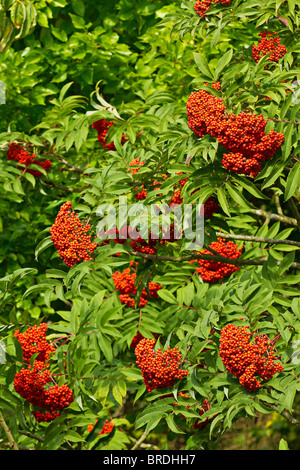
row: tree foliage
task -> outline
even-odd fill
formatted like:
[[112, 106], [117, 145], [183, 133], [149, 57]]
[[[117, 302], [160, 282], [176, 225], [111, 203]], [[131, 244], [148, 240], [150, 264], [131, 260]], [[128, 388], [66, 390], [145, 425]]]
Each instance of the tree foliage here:
[[[276, 413], [298, 427], [300, 302], [299, 297], [300, 196], [299, 131], [299, 6], [293, 1], [196, 1], [206, 8], [203, 18], [195, 11], [195, 1], [145, 1], [121, 0], [111, 3], [76, 0], [0, 1], [0, 79], [5, 83], [5, 103], [1, 104], [0, 164], [1, 198], [0, 359], [0, 419], [2, 448], [61, 449], [131, 449], [156, 432], [167, 435], [165, 446], [178, 435], [184, 438], [184, 449], [218, 449], [222, 436], [240, 419]], [[130, 236], [105, 241], [100, 237], [105, 204], [121, 218], [125, 199], [129, 205], [139, 202], [149, 208], [161, 204], [169, 205], [173, 197], [196, 216], [199, 205], [211, 213], [204, 213], [203, 248], [190, 250], [188, 237], [159, 239], [154, 242], [133, 242]], [[27, 364], [15, 330], [25, 332], [46, 322], [47, 340], [55, 349], [48, 366], [57, 388], [67, 385], [74, 398], [52, 422], [37, 422], [33, 413], [37, 408], [15, 391], [15, 377], [22, 369], [39, 370], [37, 351]], [[242, 372], [234, 374], [235, 354], [229, 356], [230, 368], [219, 351], [227, 324], [252, 335], [241, 359], [246, 365]], [[267, 136], [283, 135], [283, 141], [268, 158], [260, 158], [257, 172], [225, 165], [224, 153], [230, 152], [245, 165], [265, 147]], [[137, 362], [137, 350], [147, 364], [149, 374], [159, 370], [167, 376], [167, 358], [174, 360], [172, 372], [185, 371], [165, 386], [149, 390]], [[276, 37], [286, 49], [275, 61], [260, 44], [265, 32], [267, 40]], [[263, 371], [259, 386], [249, 391], [243, 384], [254, 377], [249, 373], [259, 361]], [[191, 126], [186, 103], [201, 90], [201, 102], [193, 103], [198, 129]], [[282, 368], [273, 373], [270, 360], [273, 354]], [[282, 436], [278, 449], [286, 450], [288, 444]], [[80, 246], [89, 252], [87, 257], [78, 255]], [[263, 52], [255, 60], [252, 46]], [[258, 120], [265, 125], [257, 138]], [[256, 151], [248, 151], [253, 137]], [[253, 354], [247, 365], [246, 352]], [[267, 338], [265, 349], [259, 341]]]

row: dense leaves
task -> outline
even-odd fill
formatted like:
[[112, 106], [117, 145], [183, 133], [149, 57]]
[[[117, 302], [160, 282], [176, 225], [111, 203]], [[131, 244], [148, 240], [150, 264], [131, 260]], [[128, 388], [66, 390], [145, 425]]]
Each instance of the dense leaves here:
[[[46, 0], [12, 2], [0, 0], [0, 78], [6, 86], [1, 106], [0, 163], [1, 202], [0, 355], [0, 431], [3, 449], [130, 449], [156, 438], [156, 432], [166, 437], [158, 446], [166, 448], [178, 435], [183, 449], [218, 449], [224, 434], [241, 419], [267, 415], [283, 417], [292, 426], [299, 422], [299, 340], [300, 318], [299, 285], [300, 170], [299, 161], [299, 8], [295, 2], [220, 1], [174, 2], [121, 0], [113, 2]], [[51, 356], [38, 368], [39, 342], [29, 341], [25, 355], [19, 340], [35, 325], [47, 325], [45, 343], [51, 345]], [[281, 437], [278, 448], [286, 451], [289, 443]], [[163, 214], [153, 227], [155, 207]], [[177, 210], [166, 211], [173, 201], [178, 203]], [[184, 223], [176, 230], [184, 207]], [[42, 396], [32, 396], [32, 388]], [[101, 237], [106, 230], [112, 237]]]

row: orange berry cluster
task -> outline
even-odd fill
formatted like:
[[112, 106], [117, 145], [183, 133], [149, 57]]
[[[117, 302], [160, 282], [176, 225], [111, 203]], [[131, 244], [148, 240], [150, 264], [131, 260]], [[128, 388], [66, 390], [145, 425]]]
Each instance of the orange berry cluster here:
[[[98, 435], [109, 434], [111, 433], [114, 427], [114, 423], [109, 421], [107, 418], [103, 427], [99, 433]], [[94, 425], [90, 424], [89, 424], [87, 428], [90, 433], [94, 428]], [[96, 420], [95, 424], [99, 421], [97, 420]]]
[[178, 347], [171, 349], [169, 346], [163, 353], [159, 347], [156, 352], [154, 348], [156, 341], [155, 339], [149, 339], [143, 338], [138, 344], [135, 349], [136, 363], [141, 371], [146, 389], [151, 392], [155, 389], [159, 389], [167, 387], [173, 387], [175, 380], [180, 379], [188, 375], [188, 371], [180, 368], [182, 361], [182, 357]]
[[[144, 339], [144, 336], [139, 332], [137, 332], [137, 333], [132, 340], [130, 347], [130, 348], [135, 349], [139, 342], [143, 339]], [[158, 336], [157, 333], [156, 335], [155, 333], [154, 336], [157, 340]]]
[[[92, 128], [96, 130], [97, 132], [97, 137], [99, 142], [101, 143], [102, 147], [108, 150], [116, 150], [115, 145], [113, 142], [107, 143], [109, 144], [106, 143], [107, 133], [110, 127], [114, 125], [114, 121], [108, 121], [104, 119], [99, 119], [101, 120], [98, 120], [92, 124]], [[123, 134], [121, 140], [122, 145], [126, 141], [125, 137], [125, 134]]]
[[221, 331], [219, 354], [225, 366], [227, 371], [239, 378], [239, 382], [247, 391], [251, 392], [261, 387], [261, 383], [256, 376], [260, 377], [264, 381], [271, 379], [275, 373], [279, 373], [283, 370], [283, 366], [279, 363], [275, 363], [276, 358], [272, 347], [270, 347], [269, 340], [266, 335], [257, 335], [251, 343], [250, 340], [254, 334], [250, 332], [248, 326], [244, 326], [240, 327], [233, 324], [227, 324]]
[[261, 170], [261, 162], [272, 158], [276, 152], [280, 149], [284, 140], [284, 135], [273, 130], [266, 134], [265, 129], [267, 122], [262, 115], [258, 115], [241, 112], [237, 115], [233, 113], [229, 114], [225, 113], [226, 109], [222, 99], [202, 90], [191, 93], [186, 106], [188, 118], [188, 125], [198, 139], [208, 134], [217, 139], [224, 148], [231, 153], [223, 155], [222, 163], [226, 169], [235, 172], [256, 177]]
[[[54, 351], [54, 347], [46, 341], [46, 337], [47, 325], [43, 322], [39, 327], [35, 326], [28, 328], [26, 332], [22, 333], [16, 329], [15, 336], [21, 345], [23, 353], [23, 359], [27, 364], [27, 368], [23, 368], [15, 375], [14, 382], [14, 387], [17, 393], [34, 407], [42, 408], [42, 410], [34, 410], [33, 414], [37, 422], [50, 422], [60, 415], [63, 409], [69, 405], [73, 400], [73, 392], [64, 384], [59, 386], [56, 384], [50, 388], [48, 384], [52, 382], [48, 361], [52, 352]], [[30, 363], [31, 357], [35, 354], [37, 355], [32, 365]]]
[[[255, 45], [252, 46], [252, 55], [253, 59], [257, 62], [265, 55], [271, 53], [268, 59], [272, 62], [278, 62], [280, 58], [284, 56], [287, 52], [286, 47], [280, 43], [280, 38], [278, 37], [276, 32], [271, 32], [269, 31], [265, 32], [263, 31], [258, 34], [261, 38], [257, 46]], [[264, 67], [267, 68], [267, 66]]]
[[49, 359], [51, 353], [55, 351], [55, 347], [46, 340], [47, 324], [42, 322], [39, 326], [35, 325], [33, 327], [29, 327], [24, 333], [20, 333], [20, 330], [16, 330], [13, 337], [16, 337], [22, 348], [23, 358], [24, 361], [29, 364], [31, 358], [34, 354], [38, 354], [35, 359], [34, 363], [34, 367], [39, 369], [43, 368], [45, 364]]
[[199, 16], [203, 18], [208, 10], [210, 9], [212, 3], [216, 3], [217, 4], [219, 3], [226, 6], [230, 4], [231, 0], [196, 0], [195, 6], [194, 7], [195, 11], [199, 14]]
[[[133, 175], [135, 175], [145, 163], [144, 161], [140, 161], [140, 158], [135, 158], [137, 159], [133, 159], [130, 163], [130, 167], [134, 167], [127, 170]], [[138, 200], [142, 200], [146, 199], [147, 195], [147, 189], [146, 191], [145, 186], [143, 183], [142, 188], [136, 187], [134, 190], [134, 197]], [[159, 186], [153, 188], [153, 186], [160, 185], [158, 181], [154, 180], [150, 185], [150, 189], [153, 190], [159, 189]]]
[[92, 259], [91, 255], [96, 247], [96, 243], [91, 243], [91, 236], [87, 234], [90, 229], [90, 224], [83, 224], [79, 218], [75, 215], [75, 211], [72, 211], [72, 202], [66, 202], [61, 206], [54, 223], [50, 229], [51, 239], [61, 258], [69, 268], [78, 262]]
[[[24, 150], [24, 146], [20, 143], [12, 142], [9, 147], [7, 152], [7, 156], [8, 160], [15, 161], [19, 163], [28, 167], [32, 164], [39, 166], [47, 171], [51, 168], [51, 161], [47, 160], [44, 161], [36, 160], [37, 155], [33, 153], [29, 153], [28, 151]], [[26, 168], [25, 172], [29, 173], [36, 177], [41, 176], [42, 172], [38, 171], [38, 170]], [[20, 166], [19, 169], [24, 170]]]
[[[210, 261], [198, 259], [199, 260], [191, 261], [191, 263], [197, 262], [200, 267], [195, 269], [200, 275], [203, 281], [210, 283], [216, 282], [226, 277], [239, 270], [239, 266], [237, 266], [217, 261]], [[242, 248], [239, 249], [237, 244], [231, 241], [226, 242], [225, 239], [218, 237], [218, 242], [213, 242], [208, 246], [222, 256], [232, 259], [236, 259], [240, 257], [242, 252]], [[214, 255], [211, 251], [204, 249], [199, 252], [199, 254], [203, 254]]]
[[[188, 180], [188, 178], [184, 178], [176, 184], [174, 189], [173, 194], [169, 202], [170, 206], [178, 204], [178, 205], [182, 204], [183, 200], [181, 193], [184, 186]], [[204, 212], [203, 214], [205, 218], [211, 218], [215, 212], [219, 211], [220, 207], [215, 201], [212, 196], [209, 200], [204, 203]], [[145, 163], [136, 158], [130, 162], [130, 166], [136, 167], [129, 170], [131, 174], [136, 174]], [[136, 191], [134, 195], [137, 200], [144, 200], [147, 196], [147, 191], [143, 185], [141, 190], [138, 186], [135, 190]], [[154, 190], [159, 189], [159, 183], [156, 179], [151, 185], [151, 189]], [[216, 89], [220, 89], [220, 84], [221, 83], [217, 82], [212, 85]], [[163, 178], [167, 178], [167, 176], [163, 174]], [[177, 173], [178, 176], [182, 173]], [[152, 186], [157, 186], [153, 188]]]
[[[121, 272], [117, 271], [111, 275], [114, 282], [116, 289], [120, 291], [119, 298], [122, 303], [133, 308], [135, 307], [135, 298], [137, 291], [135, 284], [136, 272], [131, 272], [131, 268], [126, 268]], [[161, 289], [161, 285], [153, 282], [149, 282], [148, 288], [151, 298], [157, 298], [158, 296], [157, 291]], [[148, 302], [149, 296], [145, 288], [143, 288], [140, 298], [138, 306], [140, 307], [145, 306]]]

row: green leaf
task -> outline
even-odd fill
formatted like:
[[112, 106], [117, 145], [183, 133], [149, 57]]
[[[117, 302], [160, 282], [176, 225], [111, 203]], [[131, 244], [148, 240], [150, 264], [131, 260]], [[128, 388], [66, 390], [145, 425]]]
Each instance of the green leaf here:
[[159, 297], [166, 301], [168, 303], [174, 304], [178, 304], [178, 303], [175, 297], [172, 293], [165, 289], [160, 289], [162, 290], [158, 290], [158, 293]]
[[233, 49], [229, 49], [219, 60], [215, 70], [214, 79], [217, 81], [223, 69], [228, 65], [231, 60], [233, 53]]
[[41, 253], [52, 245], [53, 247], [53, 243], [51, 239], [51, 236], [44, 238], [37, 246], [35, 250], [35, 259], [38, 260], [38, 257]]
[[300, 188], [300, 162], [297, 162], [292, 169], [289, 174], [287, 179], [284, 197], [285, 202], [286, 201], [291, 198], [294, 194], [296, 190]]
[[208, 63], [206, 59], [203, 55], [194, 52], [193, 54], [195, 62], [198, 68], [202, 74], [212, 79], [214, 78], [214, 76], [212, 72], [210, 70]]
[[287, 441], [282, 438], [281, 439], [279, 443], [279, 450], [289, 450], [288, 444]]
[[219, 187], [218, 191], [217, 189], [217, 197], [221, 207], [226, 214], [230, 217], [231, 216], [228, 201], [225, 192], [222, 187]]

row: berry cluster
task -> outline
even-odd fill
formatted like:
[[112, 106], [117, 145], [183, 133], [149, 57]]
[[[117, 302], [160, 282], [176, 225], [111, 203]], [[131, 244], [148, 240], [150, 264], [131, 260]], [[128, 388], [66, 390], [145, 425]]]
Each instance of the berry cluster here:
[[188, 375], [188, 371], [180, 368], [182, 361], [182, 357], [178, 347], [171, 349], [169, 346], [163, 353], [159, 347], [156, 352], [154, 348], [156, 341], [155, 339], [145, 339], [147, 338], [141, 340], [135, 348], [136, 362], [137, 365], [141, 371], [146, 389], [150, 392], [155, 389], [159, 389], [167, 387], [173, 387], [175, 380], [180, 379]]
[[219, 3], [226, 6], [230, 4], [231, 0], [196, 0], [196, 2], [194, 8], [201, 18], [203, 18], [208, 10], [210, 9], [212, 3], [216, 3], [217, 4]]
[[[116, 150], [115, 145], [113, 142], [108, 143], [106, 142], [107, 138], [107, 133], [110, 128], [110, 127], [114, 125], [114, 121], [108, 121], [104, 119], [99, 119], [101, 120], [98, 120], [92, 124], [92, 128], [96, 130], [97, 132], [97, 137], [99, 142], [101, 143], [102, 147], [108, 150]], [[125, 135], [125, 134], [123, 134], [121, 140], [122, 145], [126, 140]]]
[[[132, 340], [130, 347], [130, 348], [135, 349], [136, 347], [143, 338], [144, 340], [144, 336], [139, 332], [137, 332], [137, 333]], [[154, 336], [157, 340], [158, 336], [157, 333], [156, 335], [155, 333]]]
[[[14, 382], [14, 387], [17, 393], [29, 403], [35, 407], [41, 408], [41, 410], [34, 410], [33, 414], [37, 422], [50, 422], [60, 415], [63, 409], [67, 407], [73, 400], [73, 392], [64, 384], [60, 386], [56, 384], [50, 387], [49, 384], [53, 382], [47, 362], [54, 349], [53, 345], [47, 342], [46, 337], [47, 325], [43, 322], [39, 327], [35, 326], [28, 328], [26, 332], [22, 333], [17, 329], [14, 335], [18, 340], [22, 348], [24, 361], [27, 363], [27, 368], [23, 368], [15, 375]], [[33, 354], [36, 354], [33, 364], [29, 364]]]
[[[7, 156], [8, 160], [15, 161], [19, 163], [28, 167], [33, 164], [39, 166], [48, 172], [51, 166], [51, 161], [47, 160], [44, 161], [36, 160], [37, 155], [33, 153], [30, 153], [24, 149], [24, 147], [21, 143], [12, 142], [9, 147], [7, 152]], [[25, 172], [29, 173], [36, 177], [41, 176], [42, 172], [38, 171], [38, 170], [26, 168]], [[19, 169], [24, 170], [20, 166]]]
[[[280, 58], [284, 56], [287, 52], [286, 47], [280, 43], [280, 38], [278, 37], [276, 32], [271, 32], [269, 31], [265, 32], [263, 31], [259, 33], [260, 38], [261, 37], [257, 46], [255, 45], [252, 46], [252, 55], [253, 59], [257, 62], [264, 56], [267, 54], [270, 54], [268, 60], [272, 62], [278, 62]], [[264, 67], [267, 68], [267, 66]]]
[[[210, 261], [198, 259], [199, 260], [191, 261], [191, 263], [197, 262], [200, 267], [195, 269], [200, 275], [203, 281], [210, 283], [216, 282], [228, 276], [237, 271], [241, 268], [232, 264], [225, 263], [217, 261]], [[222, 256], [232, 259], [236, 259], [240, 257], [242, 252], [242, 248], [239, 249], [235, 243], [231, 241], [226, 242], [225, 240], [219, 237], [217, 242], [213, 242], [208, 246], [213, 250]], [[204, 249], [199, 252], [199, 254], [203, 254], [214, 255], [211, 251]]]
[[[98, 435], [109, 434], [111, 433], [114, 427], [114, 423], [109, 421], [107, 418], [103, 427], [99, 433]], [[94, 425], [90, 424], [89, 424], [87, 428], [90, 433], [94, 428]], [[95, 424], [99, 421], [97, 420], [96, 420]]]
[[[178, 184], [175, 184], [173, 194], [169, 202], [169, 206], [182, 204], [183, 200], [182, 193], [182, 189], [188, 181], [187, 177], [179, 181]], [[204, 203], [204, 210], [203, 214], [205, 218], [211, 218], [215, 212], [219, 211], [220, 207], [215, 201], [212, 196], [209, 200]], [[132, 174], [136, 174], [145, 163], [136, 158], [130, 162], [130, 166], [135, 168], [128, 170]], [[142, 189], [137, 187], [134, 191], [135, 191], [134, 196], [137, 200], [144, 200], [147, 196], [147, 191], [143, 184]], [[150, 190], [155, 190], [159, 189], [160, 185], [159, 181], [155, 180], [150, 186]], [[215, 89], [220, 89], [220, 83], [216, 81], [216, 83], [212, 85]], [[168, 175], [162, 175], [163, 178], [166, 179]], [[178, 176], [183, 173], [177, 173]], [[165, 241], [167, 238], [165, 235]], [[174, 229], [173, 234], [174, 236]]]
[[16, 330], [14, 334], [21, 346], [22, 347], [23, 359], [28, 365], [33, 354], [37, 354], [36, 358], [35, 356], [34, 367], [37, 369], [41, 369], [45, 367], [45, 363], [49, 360], [51, 353], [55, 351], [55, 347], [46, 340], [47, 324], [42, 322], [39, 326], [35, 325], [33, 327], [29, 327], [24, 333], [20, 333], [20, 330]]
[[88, 233], [90, 226], [87, 222], [85, 226], [72, 210], [72, 202], [66, 202], [61, 206], [54, 223], [50, 229], [51, 239], [60, 257], [68, 267], [71, 267], [78, 262], [92, 259], [91, 255], [96, 247], [96, 243], [91, 243], [91, 237]]
[[[135, 308], [135, 297], [137, 292], [137, 288], [135, 285], [135, 281], [137, 276], [135, 271], [131, 272], [131, 268], [126, 268], [121, 272], [117, 271], [111, 275], [114, 282], [116, 290], [119, 290], [119, 298], [121, 302], [129, 307]], [[149, 293], [152, 299], [158, 297], [157, 291], [161, 289], [161, 286], [158, 284], [153, 282], [149, 282], [148, 287]], [[138, 306], [140, 307], [144, 306], [148, 303], [149, 295], [144, 287], [141, 293], [139, 302]]]
[[261, 387], [261, 383], [256, 376], [260, 377], [264, 381], [271, 379], [275, 373], [279, 373], [283, 370], [283, 366], [279, 363], [273, 362], [276, 360], [273, 349], [270, 345], [267, 335], [256, 335], [251, 343], [250, 340], [254, 335], [249, 330], [248, 326], [239, 327], [232, 324], [227, 324], [221, 331], [219, 354], [225, 366], [227, 371], [239, 378], [239, 382], [247, 391], [251, 392]]
[[202, 90], [191, 93], [186, 106], [188, 118], [188, 125], [198, 139], [208, 134], [217, 139], [224, 148], [231, 153], [223, 155], [222, 163], [226, 169], [235, 172], [256, 177], [261, 170], [261, 162], [272, 158], [276, 152], [280, 149], [284, 140], [284, 135], [273, 130], [266, 134], [265, 129], [267, 122], [262, 115], [258, 115], [241, 112], [237, 115], [233, 113], [229, 114], [225, 113], [226, 109], [222, 99]]

